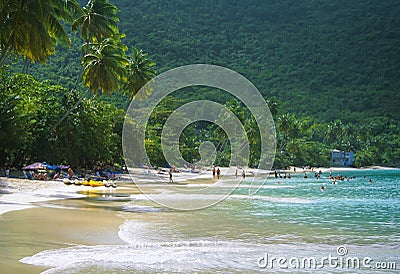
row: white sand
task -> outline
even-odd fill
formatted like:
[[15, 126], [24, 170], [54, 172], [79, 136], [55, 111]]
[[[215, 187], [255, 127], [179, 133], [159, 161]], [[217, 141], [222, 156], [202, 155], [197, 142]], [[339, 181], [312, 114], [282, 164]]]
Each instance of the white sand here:
[[[7, 193], [0, 195], [0, 215], [10, 211], [35, 207], [35, 203], [61, 199], [76, 198], [86, 197], [85, 195], [77, 193], [80, 191], [90, 190], [94, 188], [87, 186], [66, 185], [60, 181], [42, 181], [22, 179], [0, 178], [0, 179], [1, 189]], [[96, 190], [106, 190], [106, 187], [96, 187]]]

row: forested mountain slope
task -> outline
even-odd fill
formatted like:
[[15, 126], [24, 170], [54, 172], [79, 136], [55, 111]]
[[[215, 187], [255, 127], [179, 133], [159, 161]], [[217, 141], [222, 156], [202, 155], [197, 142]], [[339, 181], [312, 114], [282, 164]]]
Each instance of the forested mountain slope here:
[[[119, 14], [121, 31], [126, 33], [125, 43], [129, 46], [134, 45], [149, 53], [150, 58], [158, 64], [158, 73], [182, 65], [197, 63], [207, 63], [225, 66], [235, 70], [244, 75], [253, 82], [266, 98], [275, 96], [282, 105], [282, 111], [294, 113], [300, 116], [312, 115], [326, 122], [340, 118], [345, 122], [356, 122], [376, 116], [389, 116], [396, 119], [400, 118], [400, 94], [400, 11], [400, 6], [396, 0], [377, 1], [373, 0], [352, 1], [338, 0], [295, 1], [217, 0], [189, 1], [179, 0], [165, 1], [111, 0], [120, 10]], [[74, 49], [60, 49], [59, 53], [45, 67], [38, 65], [31, 65], [28, 71], [39, 78], [50, 79], [68, 86], [73, 85], [79, 70], [79, 50], [77, 42]]]

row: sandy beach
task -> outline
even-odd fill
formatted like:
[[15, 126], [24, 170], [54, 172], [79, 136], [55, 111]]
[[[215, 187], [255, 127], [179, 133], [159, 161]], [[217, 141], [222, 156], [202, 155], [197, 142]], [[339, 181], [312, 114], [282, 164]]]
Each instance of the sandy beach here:
[[140, 192], [135, 188], [129, 188], [121, 186], [117, 189], [101, 187], [66, 185], [61, 181], [39, 181], [22, 179], [0, 178], [1, 188], [4, 194], [0, 196], [0, 231], [5, 231], [1, 238], [0, 253], [0, 269], [7, 269], [7, 273], [39, 273], [47, 268], [20, 263], [19, 260], [24, 257], [49, 248], [59, 248], [80, 245], [107, 244], [125, 244], [118, 236], [118, 230], [123, 221], [114, 211], [93, 207], [81, 201], [85, 198], [106, 197], [111, 194], [126, 197]]
[[[324, 168], [304, 169], [296, 166], [296, 174], [293, 168], [278, 172], [292, 172], [293, 178], [278, 185], [274, 176], [269, 176], [263, 188], [254, 196], [249, 196], [246, 187], [251, 187], [251, 180], [247, 181], [230, 197], [215, 206], [202, 210], [185, 212], [167, 209], [151, 201], [124, 175], [117, 188], [66, 185], [60, 181], [33, 181], [21, 179], [0, 178], [0, 242], [0, 268], [7, 273], [40, 273], [49, 269], [70, 273], [119, 271], [174, 272], [177, 263], [181, 273], [189, 271], [199, 255], [203, 256], [198, 270], [211, 273], [214, 266], [228, 271], [240, 266], [232, 263], [235, 259], [247, 261], [236, 272], [245, 273], [254, 273], [254, 261], [246, 259], [256, 256], [267, 246], [271, 250], [285, 249], [292, 253], [300, 246], [308, 253], [334, 250], [337, 241], [354, 245], [352, 249], [362, 253], [364, 249], [376, 256], [391, 258], [393, 244], [396, 245], [398, 236], [395, 225], [398, 221], [396, 210], [388, 212], [387, 228], [361, 234], [345, 236], [339, 227], [332, 230], [332, 226], [324, 227], [325, 220], [320, 218], [313, 223], [321, 221], [321, 225], [308, 227], [293, 221], [300, 216], [280, 216], [282, 212], [287, 212], [286, 206], [298, 208], [299, 212], [307, 212], [310, 206], [321, 198], [319, 188], [322, 182], [329, 189], [328, 181], [318, 181], [312, 178], [304, 185], [303, 172], [328, 172], [373, 176], [374, 181], [382, 180], [382, 172], [391, 171], [398, 175], [398, 169], [379, 167], [370, 167], [361, 169], [347, 168]], [[211, 171], [207, 170], [202, 174], [192, 174], [185, 172], [174, 174], [175, 184], [190, 190], [197, 186], [206, 186], [214, 183]], [[181, 198], [181, 194], [166, 192], [153, 182], [148, 182], [148, 190], [169, 199]], [[358, 175], [357, 188], [372, 188]], [[374, 244], [382, 249], [358, 248], [365, 244]], [[261, 216], [267, 208], [268, 222], [264, 223]], [[246, 169], [247, 176], [258, 174], [256, 170]], [[333, 215], [331, 222], [341, 222], [340, 217]], [[267, 179], [266, 175], [274, 171], [261, 171], [262, 178]], [[226, 181], [232, 181], [234, 174], [229, 173]], [[345, 197], [349, 190], [344, 189], [340, 197]], [[277, 211], [272, 215], [271, 206], [277, 206]], [[144, 170], [135, 174], [143, 179]], [[336, 201], [328, 207], [335, 211]], [[381, 239], [375, 244], [367, 239]], [[259, 212], [251, 218], [252, 210]], [[364, 226], [364, 220], [356, 226]], [[195, 199], [204, 199], [198, 194]], [[99, 268], [104, 263], [108, 268]], [[95, 258], [94, 265], [88, 263]], [[222, 167], [222, 173], [229, 170]], [[331, 200], [328, 195], [325, 204]], [[306, 218], [314, 218], [315, 213]], [[357, 211], [358, 216], [365, 214]], [[316, 213], [320, 207], [316, 204]]]
[[44, 206], [40, 207], [31, 208], [14, 212], [3, 214], [0, 218], [0, 229], [3, 233], [2, 234], [0, 249], [0, 266], [2, 270], [8, 270], [3, 273], [40, 273], [47, 268], [20, 263], [19, 260], [25, 257], [47, 249], [62, 248], [79, 245], [110, 244], [125, 244], [117, 235], [119, 227], [124, 221], [113, 212], [107, 211], [72, 209], [67, 209], [53, 208]]

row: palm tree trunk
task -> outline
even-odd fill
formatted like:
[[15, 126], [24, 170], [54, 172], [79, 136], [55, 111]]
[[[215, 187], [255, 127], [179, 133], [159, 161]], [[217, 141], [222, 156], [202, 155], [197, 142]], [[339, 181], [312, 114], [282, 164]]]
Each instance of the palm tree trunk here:
[[87, 90], [71, 108], [66, 112], [64, 114], [58, 122], [54, 125], [50, 131], [51, 132], [64, 121], [67, 116], [77, 107], [82, 100], [86, 97], [90, 90], [90, 88], [87, 89]]
[[11, 44], [12, 40], [11, 39], [11, 37], [2, 51], [0, 57], [0, 67], [2, 67], [10, 53], [9, 51]]
[[28, 72], [29, 62], [27, 58], [24, 58], [24, 62], [23, 66], [22, 73], [26, 74]]

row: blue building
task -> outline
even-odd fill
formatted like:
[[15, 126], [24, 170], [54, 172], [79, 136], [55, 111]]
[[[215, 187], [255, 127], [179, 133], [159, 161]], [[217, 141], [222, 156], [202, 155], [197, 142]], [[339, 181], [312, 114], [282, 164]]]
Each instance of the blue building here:
[[342, 167], [346, 167], [351, 166], [354, 162], [354, 152], [345, 152], [340, 150], [334, 149], [333, 151], [332, 149], [331, 160], [331, 166]]

